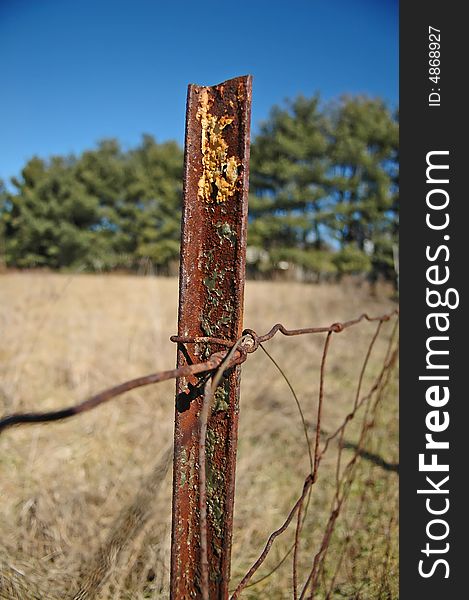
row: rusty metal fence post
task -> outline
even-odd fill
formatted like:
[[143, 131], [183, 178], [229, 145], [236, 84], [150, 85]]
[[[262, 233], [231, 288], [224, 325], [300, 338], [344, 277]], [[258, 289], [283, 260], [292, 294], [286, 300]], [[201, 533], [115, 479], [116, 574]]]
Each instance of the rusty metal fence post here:
[[[186, 117], [185, 162], [179, 297], [178, 335], [185, 337], [207, 336], [236, 341], [242, 333], [245, 268], [251, 93], [251, 76], [230, 80], [213, 87], [189, 86]], [[234, 367], [225, 376], [215, 393], [206, 436], [206, 490], [208, 577], [208, 590], [202, 591], [201, 568], [199, 489], [199, 432], [198, 421], [203, 399], [203, 382], [195, 376], [177, 380], [176, 396], [171, 564], [171, 596], [173, 600], [208, 597], [216, 600], [227, 598], [230, 570], [240, 378], [239, 367]], [[213, 343], [178, 345], [178, 366], [200, 362], [212, 353], [226, 348]]]

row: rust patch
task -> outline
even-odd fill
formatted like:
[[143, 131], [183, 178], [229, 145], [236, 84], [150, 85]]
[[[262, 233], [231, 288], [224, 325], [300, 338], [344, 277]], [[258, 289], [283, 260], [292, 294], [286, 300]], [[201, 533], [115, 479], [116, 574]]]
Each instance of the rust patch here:
[[198, 194], [200, 198], [209, 203], [222, 203], [235, 194], [238, 180], [238, 169], [241, 163], [235, 156], [228, 157], [228, 144], [224, 138], [224, 129], [232, 124], [234, 120], [234, 116], [223, 115], [219, 117], [209, 111], [214, 100], [209, 96], [208, 88], [201, 88], [199, 95], [199, 107], [197, 111], [197, 118], [201, 124], [201, 150], [203, 171], [198, 183]]

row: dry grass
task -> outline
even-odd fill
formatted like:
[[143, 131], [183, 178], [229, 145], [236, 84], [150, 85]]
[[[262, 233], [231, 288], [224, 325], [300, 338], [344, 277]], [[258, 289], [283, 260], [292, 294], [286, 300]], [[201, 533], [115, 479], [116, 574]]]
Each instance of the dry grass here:
[[[154, 468], [162, 472], [162, 456], [172, 438], [174, 382], [135, 391], [71, 422], [6, 431], [0, 438], [0, 563], [4, 564], [0, 588], [0, 598], [72, 598], [89, 575], [101, 545], [126, 531], [127, 538], [120, 554], [114, 549], [106, 559], [106, 581], [96, 598], [109, 599], [167, 598], [168, 594], [168, 571], [170, 520], [170, 475], [160, 484]], [[26, 274], [7, 274], [0, 276], [0, 413], [23, 409], [49, 409], [74, 402], [119, 381], [174, 366], [175, 350], [167, 338], [176, 331], [177, 280], [148, 277]], [[261, 350], [243, 366], [239, 451], [232, 576], [236, 582], [258, 555], [269, 533], [279, 526], [300, 493], [308, 465], [300, 419], [287, 385]], [[343, 539], [353, 533], [330, 598], [397, 598], [396, 474], [368, 460], [361, 460], [344, 520], [339, 519], [323, 574], [328, 581], [336, 567]], [[247, 284], [245, 325], [262, 333], [279, 320], [289, 327], [324, 325], [356, 316], [365, 310], [378, 315], [394, 307], [388, 297], [372, 298], [365, 287], [251, 282]], [[352, 406], [357, 378], [374, 325], [364, 324], [333, 337], [327, 367], [324, 428], [329, 432], [340, 423]], [[324, 339], [321, 335], [273, 339], [267, 346], [283, 367], [298, 393], [313, 436], [318, 387], [318, 370]], [[334, 487], [334, 461], [336, 448], [332, 448], [315, 487], [301, 542], [300, 582], [317, 551]], [[384, 401], [369, 450], [389, 464], [397, 463], [397, 409], [394, 383]], [[291, 557], [268, 579], [244, 591], [243, 599], [291, 599]], [[130, 532], [122, 522], [122, 509], [133, 503], [137, 492], [144, 495], [151, 489], [150, 507]], [[293, 527], [277, 541], [259, 575], [266, 574], [287, 551], [293, 540]], [[386, 326], [373, 354], [366, 377], [368, 386], [380, 368], [390, 328]], [[352, 424], [344, 439], [353, 443], [356, 430]], [[322, 587], [317, 598], [326, 597]]]

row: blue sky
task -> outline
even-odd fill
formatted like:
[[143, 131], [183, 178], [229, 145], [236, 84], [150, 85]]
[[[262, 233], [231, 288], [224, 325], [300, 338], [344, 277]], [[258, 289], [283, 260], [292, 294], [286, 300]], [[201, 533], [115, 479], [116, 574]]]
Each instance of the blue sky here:
[[293, 0], [281, 2], [259, 0], [227, 2], [207, 0], [203, 2], [188, 1], [172, 3], [154, 0], [0, 0], [0, 178], [6, 179], [19, 173], [26, 160], [35, 155], [65, 154], [93, 147], [98, 139], [116, 136], [126, 148], [139, 142], [142, 132], [151, 133], [160, 141], [171, 139], [183, 142], [186, 92], [188, 83], [212, 85], [231, 77], [251, 73], [254, 77], [253, 100], [253, 134], [273, 105], [300, 94], [308, 96], [318, 91], [325, 101], [346, 93], [383, 97], [394, 108], [398, 101], [398, 0]]

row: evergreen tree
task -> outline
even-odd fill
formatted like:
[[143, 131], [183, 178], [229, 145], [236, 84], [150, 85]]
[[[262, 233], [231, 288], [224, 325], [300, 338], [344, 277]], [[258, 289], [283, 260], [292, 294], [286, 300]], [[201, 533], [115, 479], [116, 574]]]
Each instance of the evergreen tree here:
[[165, 268], [171, 260], [177, 259], [179, 247], [179, 229], [180, 195], [182, 175], [182, 152], [175, 142], [158, 145], [151, 136], [145, 136], [141, 145], [135, 151], [123, 152], [116, 140], [104, 140], [93, 150], [84, 152], [78, 159], [72, 156], [67, 158], [53, 157], [47, 162], [35, 157], [28, 162], [18, 178], [11, 179], [16, 191], [9, 193], [1, 189], [0, 219], [6, 265], [19, 267], [82, 268], [94, 270], [110, 269], [119, 267], [132, 268], [144, 257]]
[[263, 124], [252, 146], [251, 157], [251, 186], [249, 244], [261, 247], [268, 251], [272, 264], [281, 260], [288, 260], [320, 272], [334, 267], [323, 250], [328, 247], [323, 236], [322, 214], [327, 204], [325, 190], [326, 176], [330, 167], [327, 119], [319, 110], [319, 96], [308, 99], [300, 96], [283, 109], [276, 107], [272, 110], [268, 121]]
[[136, 259], [148, 258], [156, 265], [165, 269], [173, 261], [177, 261], [179, 254], [180, 222], [182, 191], [182, 151], [175, 142], [157, 144], [152, 136], [145, 135], [140, 146], [130, 153], [130, 164], [135, 177], [127, 189], [127, 202], [138, 209], [131, 227], [136, 241], [134, 250]]
[[49, 164], [38, 158], [31, 159], [22, 171], [21, 178], [12, 178], [16, 193], [6, 193], [2, 215], [5, 238], [5, 252], [7, 264], [22, 267], [48, 266], [54, 268], [81, 264], [88, 251], [92, 248], [95, 236], [92, 227], [98, 220], [99, 208], [96, 198], [88, 194], [86, 190], [73, 176], [75, 161], [73, 157], [68, 158], [54, 157]]
[[127, 189], [134, 179], [134, 174], [130, 168], [127, 153], [122, 152], [118, 140], [108, 139], [100, 142], [96, 149], [84, 152], [77, 162], [75, 171], [77, 180], [96, 201], [98, 206], [98, 218], [92, 227], [96, 235], [98, 251], [89, 257], [92, 262], [89, 266], [96, 269], [107, 269], [119, 267], [131, 267], [136, 245], [136, 238], [131, 234], [137, 208], [127, 201]]
[[340, 245], [340, 251], [334, 259], [340, 272], [361, 272], [373, 269], [375, 274], [392, 265], [392, 246], [395, 241], [397, 220], [398, 124], [382, 101], [363, 98], [344, 98], [330, 110], [331, 136], [330, 156], [331, 163], [328, 187], [332, 203], [327, 223]]
[[[371, 273], [375, 277], [381, 274], [393, 277], [393, 246], [397, 243], [398, 220], [398, 115], [393, 115], [382, 101], [359, 97], [346, 97], [323, 108], [318, 96], [308, 99], [300, 96], [282, 108], [275, 107], [251, 145], [251, 189], [248, 238], [252, 268], [268, 273], [283, 261], [301, 266], [305, 271], [317, 274]], [[101, 269], [136, 268], [142, 259], [147, 259], [165, 273], [178, 260], [182, 185], [182, 151], [175, 142], [157, 143], [152, 136], [146, 134], [136, 148], [124, 151], [115, 139], [104, 140], [95, 148], [75, 157], [53, 157], [47, 161], [36, 157], [28, 161], [18, 178], [12, 178], [13, 192], [0, 183], [0, 260], [8, 266]]]

